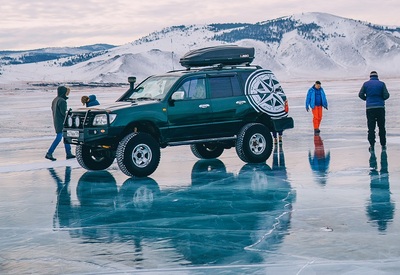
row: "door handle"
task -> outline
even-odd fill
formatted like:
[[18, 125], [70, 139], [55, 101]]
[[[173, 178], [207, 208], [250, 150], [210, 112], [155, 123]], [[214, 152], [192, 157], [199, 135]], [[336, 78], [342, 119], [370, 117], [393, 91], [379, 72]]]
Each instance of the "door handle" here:
[[245, 101], [236, 101], [237, 106], [238, 105], [242, 105], [248, 103]]
[[202, 104], [198, 106], [200, 107], [199, 108], [205, 109], [211, 106], [208, 104]]

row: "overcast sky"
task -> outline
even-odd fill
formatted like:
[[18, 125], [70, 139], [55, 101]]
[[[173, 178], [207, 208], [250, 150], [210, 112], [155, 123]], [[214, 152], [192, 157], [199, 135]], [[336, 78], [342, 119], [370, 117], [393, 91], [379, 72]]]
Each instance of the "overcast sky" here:
[[400, 0], [338, 0], [334, 1], [288, 0], [207, 0], [196, 1], [178, 0], [70, 0], [1, 0], [0, 11], [0, 50], [23, 50], [50, 47], [79, 46], [100, 43], [119, 45], [126, 44], [150, 33], [166, 27], [178, 25], [221, 23], [254, 23], [305, 12], [324, 12], [343, 17], [370, 22], [381, 25], [400, 26]]

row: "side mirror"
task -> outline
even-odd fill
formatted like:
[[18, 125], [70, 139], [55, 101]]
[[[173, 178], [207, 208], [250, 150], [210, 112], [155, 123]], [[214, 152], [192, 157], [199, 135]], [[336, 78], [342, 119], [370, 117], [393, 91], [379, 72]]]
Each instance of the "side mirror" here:
[[182, 91], [177, 91], [173, 93], [171, 97], [172, 100], [183, 100], [184, 98], [185, 93]]

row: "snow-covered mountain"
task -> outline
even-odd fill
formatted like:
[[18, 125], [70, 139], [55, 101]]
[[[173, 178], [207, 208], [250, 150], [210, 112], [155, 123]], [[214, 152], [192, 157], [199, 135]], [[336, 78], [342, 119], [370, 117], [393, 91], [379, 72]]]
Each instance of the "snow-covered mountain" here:
[[367, 76], [370, 69], [390, 77], [400, 74], [400, 28], [375, 25], [368, 23], [340, 17], [324, 13], [303, 13], [253, 24], [243, 23], [212, 24], [206, 25], [186, 25], [169, 27], [127, 44], [113, 48], [84, 61], [70, 57], [40, 63], [2, 66], [0, 70], [0, 83], [7, 83], [15, 81], [48, 82], [66, 82], [73, 81], [84, 82], [125, 83], [128, 76], [137, 76], [139, 80], [149, 75], [182, 68], [178, 59], [191, 49], [224, 44], [232, 44], [255, 47], [256, 57], [253, 63], [272, 70], [282, 78], [324, 77], [330, 78]]

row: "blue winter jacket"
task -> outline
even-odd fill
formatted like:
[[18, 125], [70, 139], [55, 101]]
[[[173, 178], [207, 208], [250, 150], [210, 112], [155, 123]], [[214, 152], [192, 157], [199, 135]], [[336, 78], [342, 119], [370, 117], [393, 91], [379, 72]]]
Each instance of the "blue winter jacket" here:
[[372, 76], [369, 81], [366, 81], [361, 88], [360, 93], [359, 91], [359, 96], [361, 99], [366, 101], [366, 107], [367, 109], [376, 108], [384, 108], [385, 104], [385, 100], [389, 98], [390, 95], [386, 87], [385, 83], [379, 80], [377, 76]]
[[100, 105], [100, 104], [96, 98], [96, 96], [94, 95], [89, 95], [89, 102], [86, 103], [86, 107], [90, 107], [98, 105]]
[[[310, 109], [308, 108], [314, 109], [316, 105], [315, 102], [315, 94], [317, 90], [314, 85], [308, 90], [308, 92], [306, 97], [305, 106], [306, 110]], [[324, 91], [322, 87], [319, 89], [321, 93], [322, 106], [327, 109], [328, 109], [328, 104], [326, 96]]]

